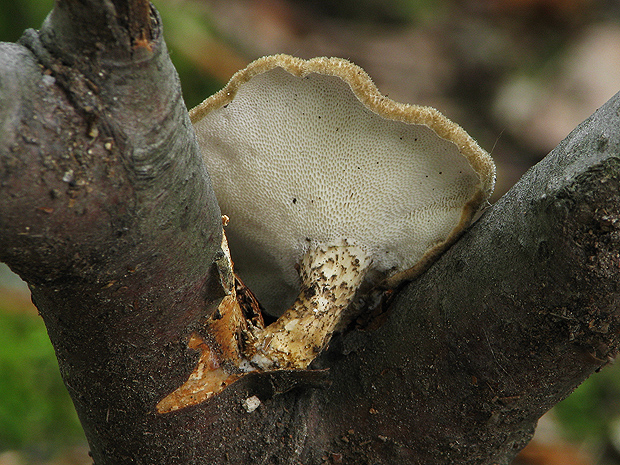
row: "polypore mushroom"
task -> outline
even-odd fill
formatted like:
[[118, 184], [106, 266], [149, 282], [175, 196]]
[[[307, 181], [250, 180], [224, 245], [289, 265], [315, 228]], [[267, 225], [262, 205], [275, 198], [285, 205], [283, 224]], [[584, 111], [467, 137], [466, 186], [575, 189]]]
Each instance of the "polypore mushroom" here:
[[390, 287], [414, 275], [457, 238], [492, 192], [496, 173], [492, 159], [463, 129], [432, 108], [399, 104], [380, 94], [367, 74], [360, 68], [343, 59], [317, 58], [307, 61], [284, 55], [261, 58], [236, 74], [225, 88], [190, 112], [222, 212], [231, 218], [227, 232], [238, 273], [267, 309], [277, 313], [292, 288], [299, 294], [293, 305], [273, 324], [255, 334], [253, 362], [261, 367], [306, 368], [327, 342], [363, 280], [371, 271]]

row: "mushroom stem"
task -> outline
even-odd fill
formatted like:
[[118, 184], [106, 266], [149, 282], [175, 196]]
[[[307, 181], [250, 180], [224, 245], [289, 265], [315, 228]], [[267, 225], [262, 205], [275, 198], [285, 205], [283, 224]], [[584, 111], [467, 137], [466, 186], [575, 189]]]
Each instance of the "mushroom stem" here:
[[327, 344], [338, 323], [343, 312], [350, 304], [372, 261], [368, 254], [361, 248], [343, 241], [341, 245], [321, 245], [305, 253], [299, 265], [299, 271], [302, 285], [300, 294], [292, 306], [277, 321], [266, 328], [259, 334], [254, 345], [256, 353], [252, 358], [253, 363], [263, 369], [277, 368], [296, 369], [306, 369]]

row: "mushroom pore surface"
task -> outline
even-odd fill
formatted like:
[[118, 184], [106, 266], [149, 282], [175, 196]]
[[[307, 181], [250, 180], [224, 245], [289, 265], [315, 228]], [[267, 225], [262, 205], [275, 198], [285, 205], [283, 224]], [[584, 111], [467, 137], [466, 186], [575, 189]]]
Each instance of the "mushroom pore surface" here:
[[227, 233], [236, 270], [270, 313], [279, 314], [290, 305], [299, 292], [299, 276], [296, 267], [305, 253], [322, 244], [338, 244], [345, 241], [362, 249], [372, 260], [371, 268], [385, 276], [408, 270], [435, 254], [468, 224], [472, 215], [492, 191], [495, 171], [490, 157], [459, 127], [431, 108], [398, 104], [379, 94], [366, 73], [345, 60], [323, 58], [306, 61], [286, 56], [265, 57], [234, 76], [227, 87], [192, 111], [191, 115], [222, 212], [230, 217]]

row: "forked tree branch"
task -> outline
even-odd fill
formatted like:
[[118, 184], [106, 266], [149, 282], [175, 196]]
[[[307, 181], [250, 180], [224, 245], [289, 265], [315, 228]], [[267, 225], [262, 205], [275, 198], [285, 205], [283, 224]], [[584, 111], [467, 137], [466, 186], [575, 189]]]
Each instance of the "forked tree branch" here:
[[[221, 241], [221, 217], [181, 97], [178, 79], [165, 50], [159, 17], [142, 2], [60, 0], [39, 34], [29, 30], [19, 44], [0, 45], [0, 257], [28, 282], [52, 340], [64, 378], [87, 435], [96, 464], [297, 463], [506, 464], [530, 438], [537, 418], [616, 354], [619, 336], [620, 254], [620, 94], [579, 127], [493, 207], [423, 276], [395, 292], [381, 314], [352, 327], [336, 338], [309, 371], [248, 374], [208, 401], [169, 413], [157, 414], [155, 404], [183, 383], [196, 364], [197, 353], [187, 346], [191, 333], [198, 332], [224, 294], [215, 264]], [[254, 396], [261, 404], [253, 411], [246, 400]]]

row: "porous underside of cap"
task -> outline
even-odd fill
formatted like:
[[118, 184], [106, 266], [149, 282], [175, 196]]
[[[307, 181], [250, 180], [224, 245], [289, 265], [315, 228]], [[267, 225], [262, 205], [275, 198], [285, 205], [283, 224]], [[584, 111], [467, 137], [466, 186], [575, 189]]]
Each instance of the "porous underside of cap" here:
[[193, 110], [191, 115], [221, 209], [231, 220], [227, 231], [237, 271], [268, 309], [276, 312], [291, 303], [298, 291], [298, 274], [295, 267], [308, 248], [346, 240], [364, 249], [372, 259], [374, 269], [388, 275], [412, 268], [437, 253], [469, 223], [472, 215], [493, 190], [495, 171], [491, 158], [457, 125], [432, 108], [399, 104], [380, 94], [366, 73], [358, 67], [342, 59], [319, 58], [308, 61], [280, 55], [261, 59], [235, 75], [228, 86]]

